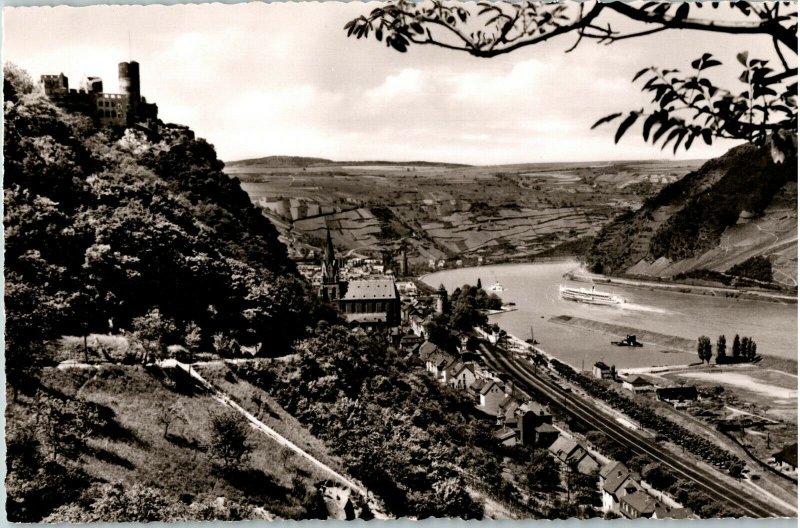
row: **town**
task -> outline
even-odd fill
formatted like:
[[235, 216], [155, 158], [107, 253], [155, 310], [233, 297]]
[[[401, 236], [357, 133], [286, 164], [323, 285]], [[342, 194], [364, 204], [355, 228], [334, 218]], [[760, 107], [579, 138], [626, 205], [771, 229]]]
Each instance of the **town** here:
[[476, 6], [451, 0], [386, 0], [377, 5], [325, 2], [4, 8], [4, 196], [5, 514], [10, 523], [358, 520], [770, 519], [777, 524], [797, 517], [797, 6], [779, 2], [723, 4], [499, 1]]

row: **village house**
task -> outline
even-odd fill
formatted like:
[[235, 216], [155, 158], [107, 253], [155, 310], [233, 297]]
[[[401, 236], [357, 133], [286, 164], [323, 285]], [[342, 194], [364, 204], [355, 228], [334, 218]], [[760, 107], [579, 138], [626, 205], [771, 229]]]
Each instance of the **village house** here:
[[503, 445], [505, 446], [512, 447], [517, 444], [517, 432], [512, 429], [507, 427], [503, 427], [493, 433], [493, 438]]
[[620, 513], [629, 519], [650, 518], [655, 514], [656, 507], [660, 505], [656, 498], [644, 491], [639, 490], [624, 496], [620, 499]]
[[518, 421], [515, 413], [522, 403], [516, 397], [508, 393], [513, 391], [506, 386], [507, 394], [504, 400], [498, 405], [497, 425], [503, 426], [510, 425], [516, 426]]
[[497, 380], [489, 380], [480, 388], [479, 404], [478, 408], [482, 411], [492, 416], [497, 416], [501, 404], [507, 396], [502, 383]]
[[[529, 401], [520, 406], [515, 412], [515, 416], [517, 421], [517, 427], [520, 432], [520, 441], [525, 445], [534, 445], [549, 446], [555, 441], [558, 435], [558, 431], [550, 425], [553, 421], [548, 407], [537, 402]], [[540, 439], [538, 431], [540, 427], [542, 435]]]
[[591, 474], [598, 469], [599, 465], [583, 446], [582, 447], [575, 439], [565, 436], [559, 436], [553, 444], [547, 449], [554, 455], [565, 465], [571, 467], [581, 473], [587, 475]]
[[630, 471], [623, 463], [615, 461], [611, 461], [600, 470], [599, 477], [602, 494], [602, 511], [605, 513], [620, 513], [620, 500], [627, 495], [643, 489], [638, 482], [640, 478], [638, 474]]
[[651, 391], [655, 388], [651, 382], [640, 376], [635, 376], [635, 377], [624, 380], [622, 384], [623, 389], [625, 389], [635, 393]]
[[797, 470], [798, 448], [798, 444], [794, 443], [786, 446], [778, 452], [773, 455], [773, 458], [778, 469], [789, 472], [793, 472]]
[[446, 370], [457, 361], [457, 358], [451, 354], [442, 351], [438, 351], [429, 356], [426, 362], [426, 370], [432, 374], [439, 382], [444, 383], [446, 382]]
[[699, 394], [695, 386], [688, 386], [686, 387], [680, 387], [660, 388], [656, 389], [656, 395], [658, 399], [672, 405], [676, 408], [687, 406], [689, 401], [693, 401], [699, 399]]
[[615, 379], [615, 370], [612, 366], [611, 368], [602, 361], [595, 363], [592, 369], [592, 374], [594, 378], [601, 379]]
[[546, 448], [551, 446], [559, 437], [560, 431], [548, 423], [544, 423], [534, 428], [534, 438], [533, 445]]
[[464, 390], [475, 382], [476, 378], [474, 365], [471, 363], [467, 363], [458, 361], [449, 368], [447, 374], [448, 380], [455, 388]]

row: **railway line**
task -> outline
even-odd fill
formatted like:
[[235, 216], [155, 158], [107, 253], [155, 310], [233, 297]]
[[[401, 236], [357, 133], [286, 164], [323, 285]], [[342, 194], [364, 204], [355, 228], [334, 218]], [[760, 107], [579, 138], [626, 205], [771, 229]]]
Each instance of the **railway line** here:
[[482, 345], [481, 350], [487, 365], [499, 372], [511, 376], [516, 386], [527, 392], [536, 391], [563, 408], [568, 413], [592, 426], [620, 444], [629, 448], [634, 452], [646, 454], [683, 477], [693, 482], [710, 497], [743, 512], [746, 516], [758, 518], [792, 516], [797, 514], [778, 507], [756, 497], [745, 495], [738, 489], [732, 489], [717, 476], [693, 463], [655, 445], [652, 441], [635, 431], [622, 425], [593, 402], [581, 396], [567, 392], [555, 382], [540, 375], [533, 366], [524, 361], [508, 357], [503, 352], [493, 351]]

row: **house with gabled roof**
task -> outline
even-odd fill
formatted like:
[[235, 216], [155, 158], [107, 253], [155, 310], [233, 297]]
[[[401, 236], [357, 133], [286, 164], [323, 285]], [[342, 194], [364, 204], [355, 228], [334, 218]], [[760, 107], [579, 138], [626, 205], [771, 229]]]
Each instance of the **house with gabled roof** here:
[[575, 469], [584, 474], [590, 474], [598, 468], [598, 464], [588, 452], [588, 450], [579, 444], [575, 439], [565, 436], [559, 436], [548, 449], [554, 455], [564, 464]]
[[466, 389], [472, 385], [477, 378], [475, 372], [474, 364], [462, 361], [458, 361], [451, 366], [447, 371], [446, 376], [446, 381], [458, 389]]
[[446, 352], [438, 351], [429, 356], [426, 362], [426, 367], [427, 371], [433, 374], [437, 380], [443, 383], [445, 382], [445, 373], [449, 367], [450, 367], [459, 360], [456, 357]]
[[620, 499], [628, 494], [640, 491], [642, 487], [639, 482], [640, 478], [638, 474], [629, 470], [623, 463], [615, 461], [611, 461], [600, 470], [599, 476], [602, 493], [602, 511], [605, 513], [620, 513]]
[[507, 427], [503, 427], [493, 433], [493, 438], [503, 445], [510, 447], [516, 445], [517, 441], [517, 432], [512, 429]]
[[644, 378], [640, 376], [635, 376], [635, 377], [624, 380], [622, 384], [623, 389], [629, 390], [635, 393], [640, 392], [651, 391], [655, 389], [653, 383]]
[[651, 518], [660, 504], [657, 499], [646, 492], [640, 490], [623, 496], [620, 500], [620, 513], [630, 519], [647, 518]]
[[497, 424], [501, 426], [512, 425], [516, 426], [517, 420], [515, 413], [518, 408], [520, 407], [521, 403], [518, 398], [511, 394], [507, 393], [505, 398], [498, 404]]
[[492, 416], [497, 416], [500, 404], [506, 399], [506, 393], [503, 384], [497, 380], [487, 380], [487, 381], [480, 390], [479, 403], [478, 408], [484, 412]]

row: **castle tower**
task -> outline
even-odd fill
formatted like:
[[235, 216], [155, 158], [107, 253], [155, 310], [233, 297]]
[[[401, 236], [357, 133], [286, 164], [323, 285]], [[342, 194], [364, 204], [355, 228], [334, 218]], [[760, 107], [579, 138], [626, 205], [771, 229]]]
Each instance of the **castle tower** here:
[[326, 228], [326, 243], [323, 256], [322, 265], [322, 286], [320, 290], [320, 297], [327, 301], [333, 301], [339, 298], [340, 291], [339, 268], [335, 255], [335, 251], [329, 229]]
[[447, 291], [443, 285], [444, 284], [440, 284], [440, 286], [437, 292], [436, 307], [436, 313], [440, 314], [444, 313], [445, 308], [447, 301], [448, 296]]
[[118, 66], [120, 92], [129, 96], [129, 104], [133, 107], [137, 106], [141, 99], [140, 86], [139, 63], [135, 61], [129, 62], [121, 62]]
[[408, 261], [406, 251], [404, 247], [401, 251], [400, 262], [400, 271], [399, 275], [402, 277], [408, 276]]

